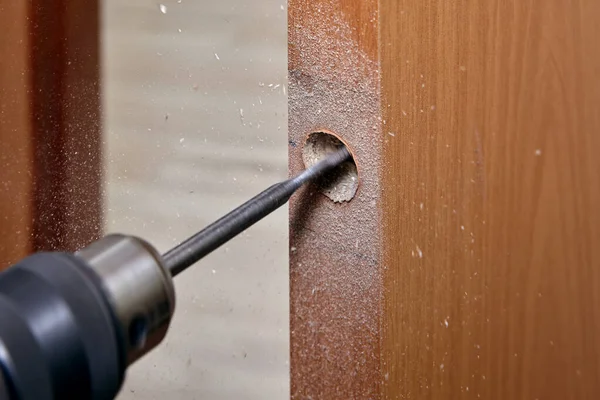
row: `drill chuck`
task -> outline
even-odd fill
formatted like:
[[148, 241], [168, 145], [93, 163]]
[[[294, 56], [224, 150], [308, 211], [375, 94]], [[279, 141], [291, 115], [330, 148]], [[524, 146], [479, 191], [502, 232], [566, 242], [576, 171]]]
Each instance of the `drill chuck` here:
[[170, 273], [163, 266], [161, 256], [146, 242], [133, 236], [109, 235], [75, 254], [59, 253], [39, 253], [26, 258], [2, 274], [0, 281], [0, 376], [0, 399], [113, 399], [120, 389], [127, 366], [152, 349], [163, 339], [167, 331], [175, 305], [174, 289]]
[[175, 307], [175, 291], [170, 272], [164, 267], [162, 257], [149, 243], [136, 237], [120, 235], [109, 235], [76, 253], [77, 256], [84, 260], [101, 279], [103, 288], [110, 302], [119, 326], [123, 330], [125, 337], [124, 342], [128, 366], [160, 343], [166, 334]]

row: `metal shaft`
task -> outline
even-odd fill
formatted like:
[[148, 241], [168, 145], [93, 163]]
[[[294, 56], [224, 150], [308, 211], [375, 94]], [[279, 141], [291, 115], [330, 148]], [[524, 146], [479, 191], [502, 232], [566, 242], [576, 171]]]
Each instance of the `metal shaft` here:
[[180, 273], [211, 252], [249, 227], [287, 202], [293, 193], [305, 183], [312, 180], [333, 169], [348, 159], [350, 155], [347, 149], [343, 147], [298, 175], [285, 181], [275, 184], [232, 211], [163, 255], [165, 264], [173, 277]]

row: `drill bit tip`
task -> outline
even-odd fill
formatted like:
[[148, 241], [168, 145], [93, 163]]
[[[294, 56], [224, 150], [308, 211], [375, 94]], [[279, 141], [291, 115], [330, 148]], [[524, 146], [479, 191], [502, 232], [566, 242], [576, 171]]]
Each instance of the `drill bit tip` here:
[[296, 176], [285, 181], [275, 184], [224, 216], [201, 231], [197, 233], [163, 255], [166, 267], [171, 271], [171, 275], [175, 276], [220, 246], [246, 229], [287, 202], [293, 193], [305, 183], [315, 179], [338, 166], [350, 158], [350, 153], [344, 146], [313, 165]]

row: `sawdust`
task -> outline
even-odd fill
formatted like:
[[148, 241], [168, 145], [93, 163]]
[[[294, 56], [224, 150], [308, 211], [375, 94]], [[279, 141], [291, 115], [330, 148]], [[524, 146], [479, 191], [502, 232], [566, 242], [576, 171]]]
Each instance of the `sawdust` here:
[[[352, 150], [360, 176], [360, 186], [351, 202], [333, 203], [314, 191], [314, 187], [308, 186], [292, 199], [290, 206], [290, 247], [296, 248], [290, 255], [290, 282], [292, 398], [376, 398], [381, 379], [379, 345], [383, 291], [382, 284], [380, 213], [381, 191], [380, 187], [382, 134], [380, 112], [379, 68], [375, 54], [367, 54], [357, 42], [357, 30], [346, 21], [357, 19], [346, 18], [341, 10], [352, 5], [297, 1], [290, 5], [289, 38], [290, 42], [289, 105], [290, 172], [295, 175], [303, 168], [301, 148], [309, 132], [334, 131]], [[378, 17], [372, 19], [371, 34], [376, 35]], [[376, 13], [377, 1], [366, 4]]]

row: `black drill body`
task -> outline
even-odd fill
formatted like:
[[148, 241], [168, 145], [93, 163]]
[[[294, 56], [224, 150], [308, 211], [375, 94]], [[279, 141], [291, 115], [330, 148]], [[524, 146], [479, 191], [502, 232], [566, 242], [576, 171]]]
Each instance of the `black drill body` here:
[[113, 399], [121, 388], [127, 367], [159, 344], [166, 334], [175, 306], [175, 296], [172, 278], [212, 251], [285, 203], [299, 187], [346, 161], [351, 155], [342, 147], [296, 177], [274, 185], [179, 245], [162, 256], [149, 244], [142, 239], [123, 235], [109, 235], [75, 253], [40, 253], [29, 256], [0, 274], [0, 400], [42, 400], [85, 399], [104, 400]]
[[58, 399], [115, 398], [123, 380], [126, 364], [124, 347], [125, 335], [117, 322], [109, 300], [103, 291], [101, 279], [82, 259], [68, 253], [39, 253], [26, 258], [3, 273], [0, 279], [0, 361], [3, 370], [4, 394], [0, 388], [0, 399]]

